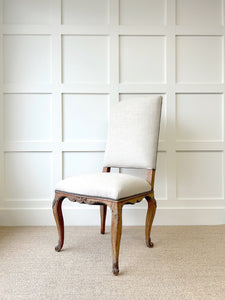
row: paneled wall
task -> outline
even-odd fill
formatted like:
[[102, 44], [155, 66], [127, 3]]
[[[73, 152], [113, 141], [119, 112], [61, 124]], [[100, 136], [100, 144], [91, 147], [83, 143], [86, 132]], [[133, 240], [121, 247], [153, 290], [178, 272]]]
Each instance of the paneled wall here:
[[[155, 224], [216, 224], [225, 223], [224, 176], [225, 165], [224, 160], [224, 66], [224, 0], [60, 0], [0, 0], [1, 22], [0, 39], [1, 43], [0, 54], [0, 126], [0, 224], [9, 225], [43, 225], [54, 224], [51, 209], [55, 183], [63, 178], [84, 173], [101, 171], [107, 132], [108, 114], [112, 103], [128, 98], [153, 94], [163, 95], [163, 108], [156, 182], [156, 196], [158, 200], [158, 208]], [[75, 225], [99, 225], [99, 211], [97, 207], [79, 205], [65, 201], [64, 207], [66, 224]], [[145, 224], [146, 202], [137, 205], [124, 208], [124, 224], [135, 225]], [[121, 171], [144, 177], [144, 170], [122, 170]]]

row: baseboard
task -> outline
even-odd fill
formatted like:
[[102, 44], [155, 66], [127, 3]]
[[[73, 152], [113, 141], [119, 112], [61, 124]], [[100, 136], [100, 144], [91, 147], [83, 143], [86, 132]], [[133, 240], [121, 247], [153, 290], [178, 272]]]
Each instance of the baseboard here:
[[[225, 224], [225, 207], [213, 208], [207, 207], [209, 208], [161, 208], [157, 209], [154, 225], [212, 225]], [[0, 209], [0, 226], [47, 226], [56, 225], [50, 208], [26, 209], [10, 208]], [[90, 208], [83, 209], [75, 208], [65, 208], [63, 211], [65, 225], [72, 226], [95, 226], [100, 224], [99, 215], [99, 207], [92, 207]], [[145, 224], [146, 208], [136, 208], [125, 208], [123, 211], [123, 225], [128, 226], [141, 226]], [[108, 208], [107, 225], [110, 225], [111, 214]]]

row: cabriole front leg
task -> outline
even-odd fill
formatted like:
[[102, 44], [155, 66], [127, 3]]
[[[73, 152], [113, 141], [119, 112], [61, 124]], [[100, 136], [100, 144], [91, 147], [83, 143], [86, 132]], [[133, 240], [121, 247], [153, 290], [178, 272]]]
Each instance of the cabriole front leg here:
[[155, 245], [151, 242], [151, 237], [150, 237], [152, 225], [154, 218], [156, 210], [157, 205], [155, 200], [153, 195], [153, 197], [146, 196], [148, 197], [145, 197], [148, 203], [148, 208], [146, 217], [145, 232], [145, 239], [147, 247], [151, 248]]
[[111, 208], [112, 210], [111, 230], [111, 234], [112, 252], [113, 262], [112, 267], [112, 271], [114, 275], [118, 275], [119, 273], [119, 256], [120, 244], [122, 229], [122, 205], [118, 203], [114, 203]]
[[62, 201], [66, 198], [56, 192], [55, 195], [55, 197], [52, 206], [54, 216], [57, 227], [59, 240], [58, 239], [58, 244], [55, 248], [56, 251], [58, 252], [62, 249], [64, 241], [64, 224], [62, 212]]

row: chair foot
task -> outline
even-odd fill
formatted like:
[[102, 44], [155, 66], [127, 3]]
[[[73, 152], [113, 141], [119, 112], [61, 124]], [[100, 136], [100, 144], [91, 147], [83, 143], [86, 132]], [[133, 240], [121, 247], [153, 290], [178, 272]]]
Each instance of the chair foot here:
[[151, 238], [148, 238], [150, 239], [146, 241], [146, 246], [150, 248], [153, 248], [154, 247], [154, 243], [152, 241], [151, 243]]
[[119, 270], [118, 263], [114, 263], [112, 269], [113, 274], [116, 276], [119, 274]]
[[57, 246], [55, 246], [55, 250], [56, 252], [60, 252], [62, 248], [62, 246], [63, 246], [61, 242], [59, 241]]

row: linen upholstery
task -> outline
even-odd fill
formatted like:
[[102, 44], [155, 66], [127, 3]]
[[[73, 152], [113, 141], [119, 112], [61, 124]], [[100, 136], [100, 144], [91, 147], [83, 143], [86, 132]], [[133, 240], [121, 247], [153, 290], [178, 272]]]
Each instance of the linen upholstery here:
[[130, 98], [132, 99], [123, 100], [111, 107], [109, 130], [103, 165], [106, 167], [115, 167], [155, 169], [159, 134], [161, 112], [162, 100], [162, 96], [149, 96], [151, 97]]
[[143, 179], [131, 175], [114, 173], [98, 173], [94, 174], [82, 175], [68, 178], [59, 182], [56, 186], [56, 191], [61, 191], [75, 194], [98, 197], [107, 198], [114, 200], [117, 200], [134, 195], [150, 191], [151, 187], [149, 183]]

